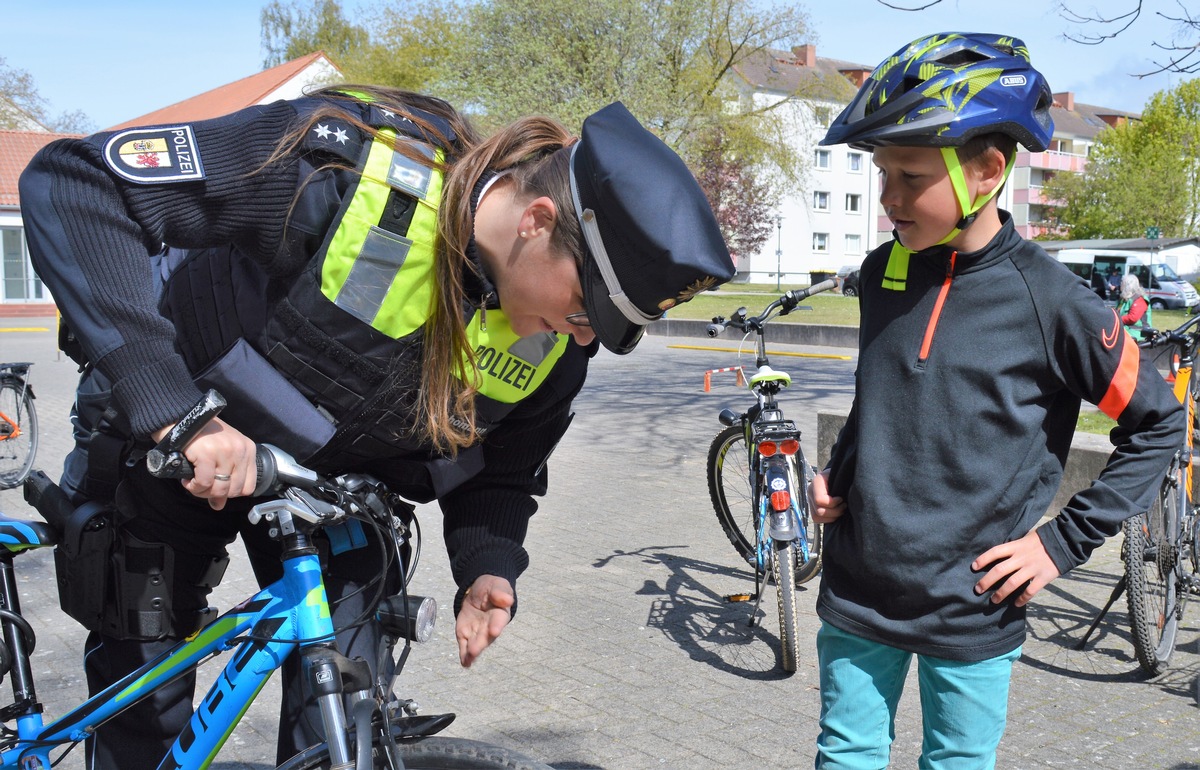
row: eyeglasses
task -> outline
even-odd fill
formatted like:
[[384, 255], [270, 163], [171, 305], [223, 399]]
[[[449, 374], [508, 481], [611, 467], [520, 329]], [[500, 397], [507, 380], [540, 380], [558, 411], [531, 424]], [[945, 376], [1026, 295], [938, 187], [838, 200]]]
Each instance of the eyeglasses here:
[[577, 312], [565, 316], [565, 320], [570, 324], [575, 326], [589, 328], [592, 326], [590, 320], [587, 316], [586, 312]]

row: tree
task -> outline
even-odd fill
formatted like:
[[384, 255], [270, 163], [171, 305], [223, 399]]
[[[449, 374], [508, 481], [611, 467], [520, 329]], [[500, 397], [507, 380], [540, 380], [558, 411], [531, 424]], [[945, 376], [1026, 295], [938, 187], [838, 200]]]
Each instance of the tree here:
[[1043, 190], [1048, 199], [1062, 203], [1056, 213], [1062, 225], [1068, 229], [1071, 238], [1141, 238], [1149, 225], [1159, 227], [1163, 237], [1183, 237], [1197, 234], [1196, 222], [1200, 128], [1195, 119], [1200, 108], [1200, 84], [1192, 82], [1153, 96], [1142, 121], [1115, 126], [1100, 133], [1091, 151], [1086, 169], [1081, 175], [1062, 173], [1053, 178]]
[[398, 0], [367, 12], [364, 24], [372, 33], [372, 42], [362, 60], [363, 80], [446, 97], [448, 86], [463, 59], [464, 36], [466, 9], [457, 0]]
[[1168, 147], [1175, 149], [1182, 182], [1175, 192], [1185, 209], [1182, 227], [1177, 236], [1200, 236], [1200, 79], [1193, 79], [1181, 83], [1168, 91], [1159, 92], [1152, 96], [1142, 116], [1142, 124], [1149, 134], [1163, 137], [1161, 141]]
[[[702, 182], [736, 178], [756, 189], [757, 200], [726, 219], [722, 232], [731, 243], [754, 242], [759, 230], [770, 227], [765, 214], [802, 180], [808, 157], [806, 148], [796, 147], [783, 100], [761, 105], [745, 100], [736, 85], [739, 67], [780, 48], [788, 49], [807, 37], [806, 17], [798, 6], [781, 3], [762, 10], [747, 0], [511, 0], [491, 0], [472, 7], [466, 54], [455, 89], [459, 102], [473, 105], [486, 125], [498, 125], [530, 112], [551, 115], [569, 126], [579, 126], [588, 114], [618, 99], [683, 157]], [[704, 187], [717, 207], [723, 206], [729, 190]], [[713, 170], [737, 168], [732, 178]], [[721, 162], [712, 157], [715, 151], [727, 156]]]
[[341, 5], [335, 0], [312, 0], [307, 6], [300, 0], [285, 5], [281, 0], [274, 0], [262, 10], [262, 45], [266, 53], [265, 66], [273, 66], [320, 50], [329, 55], [348, 81], [390, 86], [414, 91], [437, 92], [447, 72], [453, 72], [463, 12], [455, 0], [435, 0], [418, 4], [409, 0], [380, 4], [363, 12], [361, 23], [354, 23], [344, 16]]
[[[1164, 52], [1165, 60], [1153, 62], [1157, 69], [1138, 75], [1143, 77], [1164, 72], [1195, 73], [1200, 71], [1200, 17], [1194, 16], [1182, 3], [1175, 0], [1179, 10], [1173, 14], [1156, 11], [1152, 14], [1176, 29], [1166, 43], [1155, 41], [1152, 46]], [[1066, 39], [1086, 45], [1099, 45], [1122, 34], [1141, 18], [1145, 5], [1144, 0], [1128, 0], [1125, 12], [1110, 14], [1102, 14], [1092, 9], [1080, 12], [1062, 2], [1058, 7], [1060, 15], [1070, 22], [1081, 26], [1078, 32], [1065, 34]]]
[[369, 35], [364, 29], [348, 22], [343, 15], [340, 3], [335, 0], [314, 0], [311, 9], [306, 10], [303, 3], [297, 0], [285, 5], [281, 0], [273, 0], [263, 8], [260, 16], [262, 25], [261, 38], [265, 54], [264, 67], [272, 67], [317, 51], [323, 51], [342, 66], [349, 66], [369, 43]]
[[757, 176], [733, 153], [728, 150], [726, 139], [720, 132], [712, 132], [704, 143], [705, 149], [699, 155], [697, 179], [706, 195], [735, 262], [740, 265], [740, 257], [748, 257], [758, 252], [771, 233], [771, 215], [775, 202], [768, 184]]
[[66, 133], [90, 133], [95, 127], [86, 114], [79, 110], [63, 113], [55, 119], [49, 115], [47, 102], [40, 96], [32, 77], [28, 72], [7, 66], [4, 58], [0, 56], [0, 129], [19, 130], [35, 130], [39, 126], [48, 130]]
[[[1164, 72], [1195, 73], [1200, 72], [1200, 19], [1179, 0], [1160, 4], [1177, 7], [1167, 12], [1154, 11], [1153, 16], [1173, 30], [1161, 39], [1167, 42], [1153, 42], [1154, 47], [1164, 52], [1165, 60], [1153, 62], [1157, 69], [1136, 75], [1144, 77]], [[1079, 30], [1064, 33], [1064, 39], [1084, 45], [1099, 45], [1118, 36], [1140, 21], [1146, 6], [1146, 0], [1127, 0], [1123, 11], [1114, 13], [1102, 13], [1078, 0], [1066, 0], [1055, 5], [1059, 15], [1072, 25], [1078, 25]], [[921, 11], [940, 3], [944, 0], [913, 0], [901, 3], [877, 0], [881, 5], [901, 11]]]

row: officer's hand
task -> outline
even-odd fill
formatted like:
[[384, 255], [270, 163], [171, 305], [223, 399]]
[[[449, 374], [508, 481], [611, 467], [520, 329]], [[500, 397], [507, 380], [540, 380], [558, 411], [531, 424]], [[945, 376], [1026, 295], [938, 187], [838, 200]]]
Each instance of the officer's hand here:
[[[183, 453], [194, 469], [193, 479], [182, 480], [183, 487], [196, 497], [207, 499], [211, 508], [221, 511], [228, 498], [252, 495], [257, 483], [256, 444], [243, 434], [218, 418], [214, 418], [183, 448]], [[168, 425], [153, 434], [152, 438], [157, 442], [174, 426]]]
[[506, 579], [491, 575], [483, 575], [476, 579], [467, 592], [456, 621], [456, 634], [462, 667], [470, 667], [483, 651], [500, 635], [511, 619], [511, 609], [516, 601], [513, 585]]

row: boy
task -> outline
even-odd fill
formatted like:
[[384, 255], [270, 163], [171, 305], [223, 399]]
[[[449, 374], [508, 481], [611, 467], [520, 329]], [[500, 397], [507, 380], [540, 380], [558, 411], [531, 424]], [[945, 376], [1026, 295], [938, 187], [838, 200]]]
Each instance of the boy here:
[[[1051, 580], [1082, 563], [1126, 518], [1148, 509], [1185, 425], [1183, 411], [1158, 373], [1140, 365], [1137, 345], [1091, 288], [1018, 234], [994, 200], [1012, 166], [1018, 142], [1034, 152], [1046, 149], [1052, 134], [1050, 89], [1018, 39], [982, 34], [941, 34], [917, 40], [880, 64], [820, 144], [845, 143], [872, 151], [881, 177], [881, 205], [895, 227], [894, 240], [869, 254], [860, 274], [860, 350], [855, 403], [826, 468], [814, 483], [817, 521], [825, 524], [824, 575], [818, 599], [822, 711], [817, 768], [885, 767], [894, 735], [895, 712], [912, 655], [917, 655], [924, 733], [921, 768], [991, 768], [1004, 729], [1009, 678], [1025, 635], [1025, 604]], [[1119, 421], [1111, 436], [1116, 448], [1098, 480], [1040, 528], [1061, 477], [1082, 398]]]

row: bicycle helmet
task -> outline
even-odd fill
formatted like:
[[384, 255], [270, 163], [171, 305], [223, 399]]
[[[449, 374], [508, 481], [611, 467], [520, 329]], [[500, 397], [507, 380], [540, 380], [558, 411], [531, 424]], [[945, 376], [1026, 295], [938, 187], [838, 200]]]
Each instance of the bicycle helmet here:
[[1004, 133], [1036, 153], [1048, 148], [1054, 125], [1049, 113], [1053, 95], [1044, 77], [1033, 68], [1024, 42], [1013, 37], [975, 33], [942, 33], [917, 39], [880, 63], [847, 108], [836, 118], [819, 144], [828, 145], [846, 143], [865, 151], [883, 145], [958, 147], [979, 134]]

